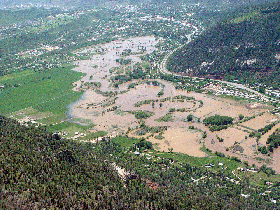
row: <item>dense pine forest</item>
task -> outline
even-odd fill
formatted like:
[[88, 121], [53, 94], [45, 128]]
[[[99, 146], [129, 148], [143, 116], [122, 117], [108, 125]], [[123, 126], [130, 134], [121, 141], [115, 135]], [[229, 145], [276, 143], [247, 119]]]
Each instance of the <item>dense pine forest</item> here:
[[[248, 208], [253, 209], [272, 209], [278, 207], [270, 201], [270, 196], [279, 197], [279, 187], [275, 186], [271, 188], [272, 193], [268, 196], [261, 196], [262, 188], [252, 188], [246, 180], [237, 183], [229, 181], [225, 178], [231, 175], [226, 172], [208, 170], [204, 168], [192, 166], [183, 161], [179, 162], [169, 158], [157, 158], [156, 162], [144, 156], [136, 156], [119, 145], [113, 140], [97, 144], [73, 142], [47, 132], [44, 127], [22, 126], [16, 121], [1, 116], [0, 121], [0, 178], [1, 182], [0, 201], [0, 209], [59, 208], [98, 209], [195, 209], [222, 209], [226, 207], [230, 209]], [[125, 168], [128, 173], [122, 179], [115, 170], [114, 165]], [[137, 144], [141, 149], [146, 149], [143, 140]], [[250, 195], [249, 199], [242, 197], [241, 193]], [[124, 138], [120, 141], [128, 140]]]
[[260, 83], [265, 84], [275, 88], [279, 87], [280, 76], [279, 71], [280, 65], [279, 61], [280, 57], [279, 45], [280, 45], [280, 3], [274, 3], [260, 6], [250, 7], [239, 9], [226, 15], [224, 19], [208, 30], [206, 30], [192, 42], [173, 54], [169, 60], [168, 67], [170, 71], [177, 72], [181, 72], [187, 75], [219, 79], [223, 79], [231, 81], [238, 80], [243, 83], [251, 83], [249, 84]]

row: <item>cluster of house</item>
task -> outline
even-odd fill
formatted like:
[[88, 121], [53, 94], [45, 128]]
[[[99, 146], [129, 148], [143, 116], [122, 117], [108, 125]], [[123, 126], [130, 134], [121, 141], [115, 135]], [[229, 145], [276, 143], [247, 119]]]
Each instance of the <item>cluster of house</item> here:
[[25, 51], [21, 52], [20, 52], [16, 55], [25, 56], [38, 56], [44, 54], [46, 52], [52, 52], [50, 51], [61, 49], [59, 46], [53, 46], [47, 45], [43, 45], [42, 47], [35, 49]]
[[240, 167], [237, 168], [238, 171], [247, 172], [257, 173], [258, 171], [258, 169], [254, 168], [249, 169]]
[[39, 124], [40, 123], [36, 122], [37, 121], [33, 119], [27, 116], [17, 121], [21, 124], [19, 125], [23, 125], [27, 127], [31, 124], [34, 125], [38, 126]]
[[[88, 141], [89, 140], [81, 140], [79, 141], [86, 142], [96, 143], [104, 141], [105, 142], [109, 141], [113, 138], [117, 137], [118, 134], [114, 132], [113, 133], [102, 137], [97, 137], [93, 139]], [[83, 137], [87, 135], [84, 133], [75, 132], [75, 135], [71, 138], [75, 140], [76, 140], [80, 137]]]
[[[175, 32], [179, 30], [184, 30], [184, 31], [190, 28], [195, 28], [194, 23], [200, 27], [202, 27], [201, 23], [196, 22], [191, 16], [193, 16], [194, 12], [190, 12], [192, 5], [185, 5], [180, 8], [178, 8], [178, 12], [174, 12], [174, 17], [164, 16], [162, 14], [162, 10], [160, 10], [158, 14], [152, 14], [154, 15], [148, 14], [146, 13], [141, 10], [141, 6], [131, 5], [116, 5], [112, 7], [109, 8], [122, 13], [121, 14], [124, 16], [120, 19], [124, 20], [124, 24], [122, 24], [120, 28], [123, 30], [129, 28], [132, 22], [132, 24], [136, 23], [136, 19], [134, 17], [134, 20], [130, 19], [130, 12], [134, 11], [133, 12], [138, 19], [139, 23], [137, 23], [139, 26], [142, 25], [142, 27], [138, 27], [138, 29], [145, 28], [146, 22], [148, 25], [151, 23], [161, 24], [162, 22], [161, 29], [158, 29], [158, 32], [163, 32], [167, 31], [166, 28], [167, 28]], [[177, 13], [183, 14], [181, 16], [180, 14], [180, 19], [175, 17]], [[173, 10], [167, 6], [165, 9], [168, 10]], [[182, 38], [185, 37], [182, 33]], [[138, 31], [134, 32], [138, 34]], [[156, 11], [157, 7], [155, 10]]]
[[204, 87], [204, 89], [213, 91], [214, 93], [215, 91], [215, 95], [221, 95], [234, 96], [247, 99], [257, 100], [267, 102], [268, 100], [267, 98], [260, 95], [255, 95], [257, 94], [250, 93], [244, 90], [238, 89], [232, 87], [226, 86], [219, 84], [210, 82], [207, 86]]
[[280, 91], [271, 89], [266, 89], [266, 94], [270, 96], [275, 97], [275, 98], [280, 99]]

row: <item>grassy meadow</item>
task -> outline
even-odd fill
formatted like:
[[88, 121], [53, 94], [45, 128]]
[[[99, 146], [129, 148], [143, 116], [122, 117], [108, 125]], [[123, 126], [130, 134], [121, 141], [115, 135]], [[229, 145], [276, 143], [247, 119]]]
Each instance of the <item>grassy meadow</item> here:
[[30, 107], [39, 111], [44, 112], [50, 112], [54, 114], [65, 114], [67, 105], [77, 100], [82, 94], [81, 92], [75, 92], [71, 89], [73, 88], [72, 83], [80, 79], [84, 75], [82, 74], [71, 70], [71, 67], [64, 67], [41, 72], [36, 72], [28, 70], [23, 72], [15, 73], [11, 75], [4, 76], [0, 78], [0, 84], [6, 87], [0, 91], [0, 114], [8, 116], [17, 111]]

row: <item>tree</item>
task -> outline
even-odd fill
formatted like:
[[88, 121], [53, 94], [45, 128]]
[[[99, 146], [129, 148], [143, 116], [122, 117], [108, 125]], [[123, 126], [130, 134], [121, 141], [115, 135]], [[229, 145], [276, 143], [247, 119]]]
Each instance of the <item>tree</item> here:
[[207, 135], [206, 131], [204, 131], [202, 137], [204, 140], [207, 136]]
[[259, 86], [259, 92], [263, 94], [265, 94], [265, 88], [261, 86], [260, 88]]
[[189, 122], [193, 120], [193, 114], [192, 116], [191, 114], [187, 116], [187, 121]]

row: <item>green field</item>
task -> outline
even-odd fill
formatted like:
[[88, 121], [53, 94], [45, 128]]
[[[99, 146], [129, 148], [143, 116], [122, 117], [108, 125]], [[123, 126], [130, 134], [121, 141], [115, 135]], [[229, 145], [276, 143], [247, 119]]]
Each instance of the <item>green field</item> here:
[[55, 114], [65, 114], [67, 105], [77, 100], [82, 94], [81, 92], [75, 92], [71, 89], [73, 88], [72, 83], [80, 79], [83, 74], [71, 70], [71, 67], [59, 68], [41, 72], [26, 71], [6, 76], [0, 78], [0, 84], [6, 86], [0, 93], [0, 113], [3, 115], [9, 115], [17, 111], [30, 107], [42, 112], [51, 112]]
[[86, 133], [87, 130], [95, 126], [94, 125], [94, 124], [85, 125], [81, 125], [76, 123], [70, 122], [65, 121], [54, 125], [47, 126], [46, 128], [48, 131], [53, 133], [54, 132], [58, 131], [62, 132], [66, 132], [68, 137], [70, 137], [74, 135], [76, 131], [77, 132], [82, 133]]

